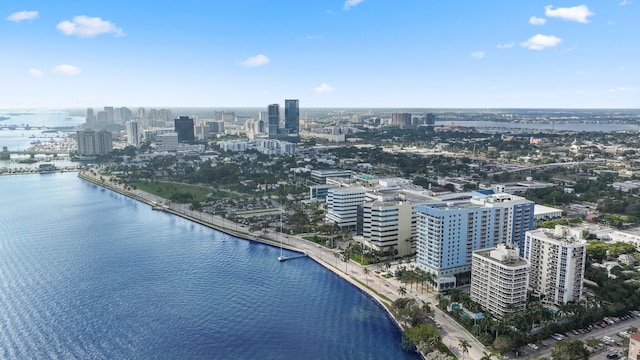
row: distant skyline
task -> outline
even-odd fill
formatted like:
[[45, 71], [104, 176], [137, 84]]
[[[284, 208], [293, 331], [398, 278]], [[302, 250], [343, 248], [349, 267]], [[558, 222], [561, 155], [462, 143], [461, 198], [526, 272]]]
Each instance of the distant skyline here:
[[0, 63], [0, 108], [41, 107], [69, 108], [94, 106], [235, 107], [263, 107], [289, 99], [299, 99], [301, 108], [341, 107], [365, 108], [640, 108], [640, 48], [636, 45], [640, 34], [640, 2], [629, 0], [559, 2], [537, 1], [448, 2], [367, 0], [287, 1], [281, 0], [155, 1], [151, 4], [116, 0], [107, 2], [84, 0], [63, 1], [28, 0], [0, 4], [0, 42], [4, 45]]

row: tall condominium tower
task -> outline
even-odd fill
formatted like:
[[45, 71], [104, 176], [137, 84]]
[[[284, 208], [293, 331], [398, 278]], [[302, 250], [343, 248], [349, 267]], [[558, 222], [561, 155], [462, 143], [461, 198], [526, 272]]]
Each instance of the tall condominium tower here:
[[279, 112], [279, 104], [272, 104], [268, 106], [268, 136], [277, 136], [279, 128], [280, 115]]
[[97, 126], [97, 118], [95, 114], [94, 115], [94, 110], [91, 108], [87, 108], [87, 112], [85, 124], [89, 128]]
[[114, 112], [114, 108], [110, 106], [103, 107], [107, 117], [107, 123], [110, 124], [114, 124], [115, 122]]
[[392, 113], [392, 118], [391, 125], [393, 126], [397, 126], [401, 128], [410, 128], [412, 125], [412, 114], [410, 113]]
[[500, 244], [493, 248], [474, 251], [472, 257], [472, 264], [470, 298], [497, 317], [502, 317], [506, 314], [520, 312], [525, 309], [529, 268], [529, 263], [519, 256], [519, 250], [504, 244]]
[[299, 100], [295, 99], [285, 100], [285, 129], [287, 129], [288, 133], [297, 135], [299, 132]]
[[106, 130], [102, 130], [97, 132], [90, 129], [82, 130], [77, 132], [78, 151], [80, 155], [88, 156], [101, 155], [106, 155], [112, 151], [113, 151], [112, 134]]
[[192, 142], [195, 140], [194, 125], [194, 119], [187, 116], [181, 116], [174, 120], [174, 125], [175, 131], [178, 135], [178, 142]]
[[127, 139], [127, 144], [136, 147], [140, 147], [141, 143], [141, 137], [139, 125], [138, 121], [132, 120], [133, 121], [128, 121], [124, 124], [126, 124]]
[[489, 248], [501, 243], [512, 244], [519, 248], [523, 245], [525, 232], [533, 228], [534, 203], [522, 197], [488, 190], [474, 192], [471, 200], [420, 205], [415, 208], [418, 216], [417, 231], [417, 261], [419, 265], [436, 276], [438, 289], [442, 290], [457, 286], [456, 275], [471, 271], [472, 251]]
[[570, 301], [580, 301], [583, 290], [583, 283], [586, 259], [586, 241], [582, 239], [581, 230], [573, 230], [567, 227], [558, 225], [555, 229], [539, 229], [526, 232], [524, 257], [531, 264], [530, 287], [534, 293], [541, 295], [542, 302], [550, 304], [564, 304]]

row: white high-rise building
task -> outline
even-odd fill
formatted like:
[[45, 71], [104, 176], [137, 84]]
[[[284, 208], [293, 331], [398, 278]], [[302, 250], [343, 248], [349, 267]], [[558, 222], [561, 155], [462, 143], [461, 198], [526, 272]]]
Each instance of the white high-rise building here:
[[493, 248], [473, 251], [472, 264], [470, 298], [495, 316], [501, 317], [509, 313], [516, 313], [525, 310], [530, 265], [527, 261], [519, 256], [519, 248], [500, 244]]
[[138, 121], [132, 120], [126, 122], [127, 144], [133, 146], [137, 148], [141, 146], [141, 137], [139, 125]]
[[379, 251], [386, 252], [398, 249], [398, 256], [405, 256], [415, 252], [415, 232], [416, 232], [414, 211], [415, 203], [404, 201], [375, 201], [366, 203], [362, 207], [362, 234], [365, 245]]
[[327, 201], [327, 210], [326, 221], [329, 223], [334, 223], [341, 227], [355, 228], [357, 224], [357, 220], [358, 206], [363, 204], [365, 200], [366, 189], [362, 187], [353, 187], [351, 188], [337, 188], [328, 190]]
[[526, 232], [524, 258], [531, 264], [530, 287], [535, 293], [542, 295], [542, 302], [550, 304], [564, 304], [570, 301], [579, 301], [582, 296], [584, 275], [586, 259], [586, 240], [583, 240], [581, 230], [574, 230], [567, 227], [558, 225], [555, 229], [539, 229]]
[[520, 248], [524, 240], [524, 233], [533, 228], [534, 203], [522, 197], [488, 190], [474, 192], [472, 198], [468, 200], [420, 205], [416, 207], [417, 219], [417, 262], [424, 269], [435, 275], [437, 289], [441, 291], [458, 286], [456, 275], [471, 271], [472, 251], [493, 247], [500, 243], [510, 244]]

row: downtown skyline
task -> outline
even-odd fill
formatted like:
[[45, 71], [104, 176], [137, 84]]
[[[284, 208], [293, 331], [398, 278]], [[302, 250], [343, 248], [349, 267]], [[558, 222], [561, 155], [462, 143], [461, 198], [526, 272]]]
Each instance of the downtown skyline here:
[[637, 108], [640, 89], [640, 67], [636, 66], [639, 51], [632, 40], [640, 36], [640, 7], [635, 1], [529, 2], [513, 7], [513, 2], [495, 1], [488, 5], [474, 2], [438, 3], [410, 1], [350, 0], [319, 2], [268, 1], [203, 1], [157, 1], [153, 7], [116, 1], [105, 3], [90, 1], [64, 1], [54, 4], [39, 0], [0, 5], [0, 40], [5, 46], [1, 73], [0, 108], [41, 107], [83, 107], [110, 104], [121, 106], [220, 107], [263, 107], [286, 98], [300, 99], [301, 107], [492, 108]]

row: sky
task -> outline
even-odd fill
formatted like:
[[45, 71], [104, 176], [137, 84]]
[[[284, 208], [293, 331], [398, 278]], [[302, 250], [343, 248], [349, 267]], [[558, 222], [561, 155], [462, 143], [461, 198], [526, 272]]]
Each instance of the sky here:
[[25, 0], [0, 2], [0, 108], [50, 107], [61, 108], [94, 106], [219, 107], [260, 107], [299, 98], [301, 107], [488, 108], [640, 108], [640, 0], [544, 1], [491, 0], [487, 1], [365, 0], [155, 0], [151, 2], [124, 0]]

